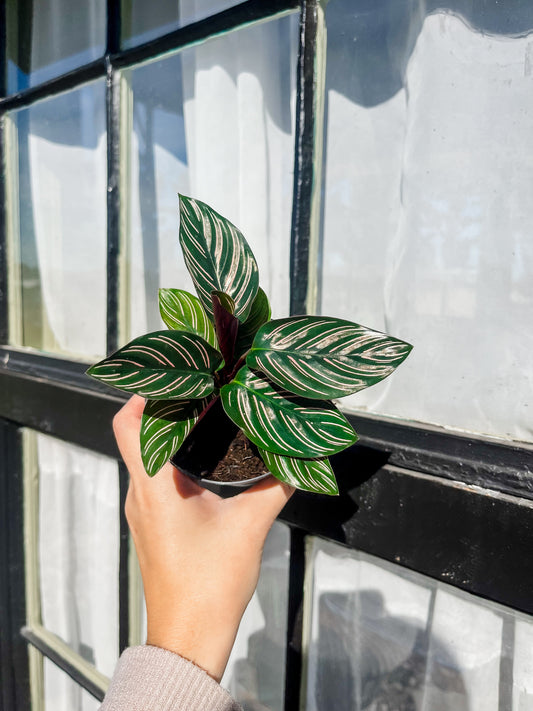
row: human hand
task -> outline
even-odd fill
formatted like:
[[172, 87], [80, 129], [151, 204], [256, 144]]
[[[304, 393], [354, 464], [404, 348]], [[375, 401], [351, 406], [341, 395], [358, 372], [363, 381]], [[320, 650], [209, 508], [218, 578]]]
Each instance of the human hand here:
[[130, 484], [126, 501], [126, 515], [138, 555], [146, 599], [148, 628], [147, 643], [170, 650], [195, 663], [219, 682], [223, 674], [241, 618], [257, 584], [264, 542], [273, 522], [295, 490], [272, 478], [261, 482], [233, 498], [223, 499], [199, 486], [168, 462], [153, 479], [148, 477], [142, 464], [139, 439], [141, 420], [145, 400], [134, 395], [114, 418], [113, 426], [120, 451], [130, 474]]

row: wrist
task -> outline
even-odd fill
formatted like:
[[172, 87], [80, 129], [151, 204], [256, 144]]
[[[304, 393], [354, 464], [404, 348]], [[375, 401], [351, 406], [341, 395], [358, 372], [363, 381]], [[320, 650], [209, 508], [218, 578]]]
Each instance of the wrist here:
[[175, 624], [168, 624], [168, 615], [160, 620], [148, 619], [147, 644], [170, 651], [190, 661], [205, 671], [218, 682], [221, 680], [237, 633], [238, 624], [213, 624], [211, 619], [205, 616], [192, 615], [186, 618], [180, 616]]

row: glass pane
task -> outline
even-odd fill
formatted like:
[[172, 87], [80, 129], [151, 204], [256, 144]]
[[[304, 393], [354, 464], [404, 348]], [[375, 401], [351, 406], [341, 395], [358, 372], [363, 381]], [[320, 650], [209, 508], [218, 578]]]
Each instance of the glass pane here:
[[312, 574], [307, 603], [307, 626], [305, 634], [309, 648], [306, 709], [312, 711], [334, 708], [338, 711], [354, 711], [390, 709], [405, 711], [503, 711], [509, 709], [526, 709], [531, 701], [531, 656], [529, 644], [533, 634], [533, 621], [520, 614], [367, 555], [315, 539], [308, 551]]
[[270, 297], [274, 313], [287, 316], [289, 300], [289, 259], [294, 139], [294, 72], [297, 48], [297, 17], [291, 16], [233, 33], [158, 61], [133, 69], [127, 77], [131, 91], [132, 119], [129, 159], [130, 182], [129, 233], [129, 320], [130, 336], [161, 328], [157, 297], [158, 287], [193, 288], [184, 264], [178, 240], [178, 192], [203, 200], [231, 220], [243, 231], [257, 258], [263, 287]]
[[59, 353], [79, 355], [89, 358], [105, 354], [106, 332], [106, 215], [107, 173], [105, 107], [105, 80], [100, 80], [75, 90], [11, 113], [8, 130], [9, 194], [8, 208], [13, 256], [12, 275], [16, 291], [13, 300], [19, 303], [18, 313], [13, 315], [11, 340], [15, 344]]
[[122, 46], [130, 47], [160, 36], [189, 23], [202, 19], [237, 4], [240, 0], [153, 0], [149, 4], [143, 0], [122, 0]]
[[222, 683], [242, 706], [244, 710], [283, 711], [284, 699], [289, 567], [290, 543], [290, 529], [284, 524], [276, 522], [268, 536], [264, 550], [258, 586], [242, 620], [236, 640]]
[[44, 658], [44, 711], [97, 711], [100, 707], [101, 703], [57, 667], [49, 660]]
[[456, 10], [435, 9], [435, 3], [364, 3], [364, 10], [350, 0], [332, 0], [326, 8], [328, 29], [326, 151], [322, 276], [323, 280], [322, 313], [340, 316], [386, 331], [415, 345], [413, 352], [393, 377], [343, 402], [346, 407], [521, 440], [532, 440], [533, 332], [529, 326], [533, 305], [533, 245], [531, 238], [533, 215], [530, 187], [533, 182], [533, 94], [531, 90], [533, 3], [498, 3], [455, 3]]
[[70, 647], [104, 674], [111, 676], [118, 658], [118, 594], [120, 538], [119, 531], [119, 496], [118, 469], [116, 461], [45, 435], [36, 435], [39, 484], [39, 556], [42, 625], [66, 642]]
[[18, 0], [7, 0], [7, 85], [9, 93], [19, 91], [62, 74], [98, 58], [104, 54], [106, 38], [106, 0], [98, 0], [82, 3], [76, 3], [75, 11], [70, 0], [27, 0], [23, 3]]

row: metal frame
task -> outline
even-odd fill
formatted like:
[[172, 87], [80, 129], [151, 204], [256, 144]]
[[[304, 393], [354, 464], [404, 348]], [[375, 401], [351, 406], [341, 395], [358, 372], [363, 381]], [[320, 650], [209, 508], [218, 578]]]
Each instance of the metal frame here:
[[306, 545], [306, 536], [303, 530], [291, 526], [290, 533], [290, 557], [286, 651], [285, 703], [284, 707], [287, 711], [300, 708], [301, 679], [304, 659], [302, 651], [303, 631], [303, 621]]
[[9, 330], [8, 325], [8, 290], [7, 286], [8, 282], [7, 264], [8, 260], [7, 251], [7, 245], [5, 235], [5, 228], [7, 220], [6, 209], [6, 205], [5, 177], [6, 168], [4, 147], [5, 143], [5, 119], [3, 115], [0, 115], [0, 224], [2, 231], [2, 237], [0, 240], [0, 343], [7, 343]]
[[125, 515], [125, 504], [127, 492], [129, 484], [129, 474], [124, 464], [119, 461], [119, 490], [120, 512], [120, 541], [119, 564], [119, 652], [121, 653], [130, 643], [130, 606], [129, 602], [130, 594], [130, 573], [129, 568], [130, 540], [129, 529]]
[[[21, 630], [25, 623], [22, 524], [22, 449], [20, 428], [29, 427], [118, 459], [119, 455], [110, 430], [111, 417], [127, 398], [84, 377], [84, 364], [8, 346], [7, 278], [5, 190], [4, 114], [105, 76], [108, 146], [107, 236], [108, 240], [107, 350], [112, 352], [119, 342], [120, 194], [120, 82], [117, 70], [300, 8], [300, 50], [298, 60], [294, 192], [291, 237], [291, 314], [315, 308], [318, 288], [314, 262], [318, 249], [321, 130], [325, 33], [321, 0], [251, 0], [131, 49], [120, 51], [120, 0], [107, 0], [108, 21], [105, 57], [32, 88], [0, 99], [0, 354], [0, 504], [1, 508], [0, 567], [11, 570], [9, 578], [0, 575], [1, 709], [11, 710], [29, 707], [26, 641], [35, 646], [99, 699], [104, 687], [67, 660], [49, 640], [34, 630]], [[399, 564], [491, 600], [533, 615], [532, 582], [524, 564], [533, 545], [532, 446], [458, 434], [436, 427], [373, 416], [349, 415], [360, 436], [359, 444], [332, 459], [342, 496], [325, 499], [298, 492], [281, 515], [291, 528], [291, 540], [285, 709], [298, 709], [302, 668], [302, 629], [306, 534], [317, 535]], [[124, 513], [120, 516], [120, 650], [131, 643], [131, 614], [135, 603], [129, 589], [132, 553]], [[121, 464], [119, 477], [122, 511], [129, 477]], [[0, 22], [0, 49], [5, 57], [5, 22]], [[5, 3], [1, 1], [0, 18], [5, 20]], [[4, 72], [0, 72], [0, 96], [4, 83]]]
[[54, 663], [83, 688], [100, 701], [104, 698], [108, 685], [108, 679], [96, 670], [87, 662], [69, 648], [64, 642], [48, 631], [41, 627], [24, 627], [20, 631], [20, 635], [44, 656]]
[[403, 566], [471, 593], [532, 615], [531, 575], [526, 565], [533, 543], [533, 504], [528, 500], [380, 463], [375, 451], [363, 445], [355, 449], [342, 465], [338, 461], [333, 464], [339, 482], [341, 495], [325, 502], [305, 493], [294, 496], [282, 514], [283, 519], [303, 530]]
[[298, 58], [295, 159], [293, 206], [291, 234], [290, 269], [290, 314], [313, 313], [316, 306], [316, 295], [313, 282], [314, 267], [311, 258], [318, 236], [316, 232], [319, 223], [313, 217], [321, 196], [317, 190], [317, 175], [320, 170], [320, 162], [317, 158], [317, 146], [321, 143], [322, 107], [323, 86], [324, 76], [319, 70], [316, 59], [318, 53], [322, 56], [324, 48], [320, 42], [320, 31], [323, 20], [320, 2], [307, 2], [302, 9], [300, 24], [300, 49]]
[[11, 425], [0, 420], [0, 563], [1, 567], [0, 580], [0, 708], [4, 711], [29, 708], [29, 670], [26, 645], [19, 632], [26, 620], [26, 603], [24, 593], [25, 568], [24, 564], [23, 495], [23, 471], [21, 452], [21, 439], [19, 431]]
[[120, 155], [119, 148], [120, 126], [120, 80], [113, 68], [111, 62], [106, 60], [106, 103], [107, 145], [107, 353], [110, 354], [119, 348], [119, 284], [120, 222]]

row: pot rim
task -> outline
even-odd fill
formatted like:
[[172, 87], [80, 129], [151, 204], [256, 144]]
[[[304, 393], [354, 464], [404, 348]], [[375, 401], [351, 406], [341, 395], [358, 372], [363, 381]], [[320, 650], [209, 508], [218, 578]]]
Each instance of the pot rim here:
[[201, 477], [188, 472], [183, 472], [195, 481], [204, 482], [218, 486], [225, 487], [230, 487], [246, 488], [272, 475], [269, 471], [249, 479], [233, 481], [221, 481], [205, 477]]

